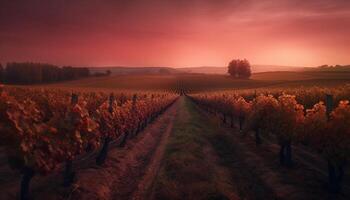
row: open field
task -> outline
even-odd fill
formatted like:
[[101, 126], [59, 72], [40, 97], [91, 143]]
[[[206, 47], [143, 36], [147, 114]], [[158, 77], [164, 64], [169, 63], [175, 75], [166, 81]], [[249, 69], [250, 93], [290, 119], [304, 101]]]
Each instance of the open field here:
[[324, 87], [329, 87], [340, 86], [350, 82], [350, 73], [346, 72], [342, 73], [338, 72], [265, 72], [263, 73], [257, 73], [252, 75], [251, 79], [247, 80], [238, 79], [234, 79], [227, 75], [190, 74], [168, 75], [119, 75], [107, 77], [96, 77], [64, 82], [55, 84], [37, 85], [35, 87], [71, 89], [96, 90], [96, 89], [103, 90], [174, 90], [182, 88], [189, 92], [210, 91], [241, 89], [268, 88], [292, 88], [317, 86]]

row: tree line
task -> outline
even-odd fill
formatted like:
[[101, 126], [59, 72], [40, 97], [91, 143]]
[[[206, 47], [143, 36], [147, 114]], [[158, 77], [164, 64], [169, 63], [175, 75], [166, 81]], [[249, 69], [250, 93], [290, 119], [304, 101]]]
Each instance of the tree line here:
[[60, 67], [50, 64], [36, 63], [32, 63], [28, 62], [22, 63], [13, 62], [11, 63], [7, 63], [6, 67], [3, 67], [0, 63], [0, 82], [6, 83], [17, 84], [28, 84], [49, 83], [62, 81], [69, 80], [73, 80], [81, 78], [90, 76], [90, 72], [89, 68], [85, 67], [76, 67], [66, 66]]
[[321, 71], [330, 71], [345, 72], [349, 72], [350, 70], [350, 65], [320, 65], [322, 66], [318, 66], [316, 69], [316, 70]]

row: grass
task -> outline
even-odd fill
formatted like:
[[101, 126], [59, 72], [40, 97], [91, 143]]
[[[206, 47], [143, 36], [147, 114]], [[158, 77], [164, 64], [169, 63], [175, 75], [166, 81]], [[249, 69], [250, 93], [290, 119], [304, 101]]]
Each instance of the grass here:
[[245, 163], [245, 159], [239, 149], [234, 145], [235, 141], [232, 135], [237, 133], [227, 132], [227, 129], [223, 129], [219, 119], [214, 117], [209, 118], [196, 106], [187, 98], [183, 98], [181, 103], [179, 111], [175, 119], [173, 129], [165, 151], [160, 170], [155, 180], [153, 193], [156, 199], [235, 199], [232, 195], [240, 199], [273, 199], [275, 194], [263, 182], [258, 174]]
[[93, 90], [99, 89], [97, 90], [168, 90], [174, 87], [177, 81], [175, 76], [157, 75], [115, 75], [117, 76], [103, 77], [97, 77], [87, 78], [79, 80], [69, 81], [59, 83], [51, 84], [37, 85], [34, 87], [46, 87], [66, 89], [76, 88], [80, 89]]
[[[229, 199], [227, 191], [233, 192], [242, 199], [269, 199], [273, 198], [273, 193], [263, 183], [255, 172], [246, 166], [241, 152], [235, 147], [235, 143], [231, 133], [229, 133], [218, 127], [219, 121], [215, 118], [207, 118], [188, 98], [184, 98], [174, 123], [172, 134], [167, 145], [161, 168], [156, 179], [154, 190], [155, 199]], [[227, 173], [222, 177], [223, 167]], [[213, 160], [213, 156], [218, 158]]]
[[173, 127], [172, 134], [167, 145], [161, 168], [155, 182], [155, 189], [154, 193], [156, 199], [225, 199], [223, 194], [218, 191], [214, 182], [214, 170], [207, 161], [204, 149], [208, 145], [207, 136], [211, 133], [209, 129], [206, 129], [206, 124], [202, 123], [199, 113], [195, 111], [193, 104], [187, 100], [182, 99], [181, 106], [178, 113]]
[[[239, 197], [242, 199], [274, 199], [274, 195], [271, 189], [267, 188], [264, 184], [259, 175], [253, 170], [246, 166], [244, 162], [245, 159], [241, 152], [235, 147], [235, 143], [231, 135], [225, 133], [221, 133], [223, 134], [218, 134], [210, 138], [211, 144], [220, 158], [220, 163], [227, 168], [231, 169], [231, 177], [235, 182], [240, 184], [236, 185]], [[232, 134], [237, 134], [236, 132]]]
[[337, 80], [345, 79], [349, 79], [350, 75], [350, 72], [335, 72], [315, 71], [289, 71], [291, 72], [285, 71], [278, 71], [274, 72], [266, 72], [256, 73], [252, 75], [252, 79], [259, 80], [277, 80], [288, 81], [307, 80], [311, 80], [330, 79], [339, 79]]

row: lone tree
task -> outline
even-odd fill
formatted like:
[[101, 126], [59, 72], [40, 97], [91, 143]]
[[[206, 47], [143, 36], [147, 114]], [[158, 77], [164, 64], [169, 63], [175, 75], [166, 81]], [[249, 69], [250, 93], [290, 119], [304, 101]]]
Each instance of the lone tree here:
[[249, 61], [245, 59], [241, 60], [239, 59], [235, 59], [231, 61], [228, 66], [228, 73], [232, 76], [236, 78], [241, 78], [248, 79], [251, 75], [251, 67]]

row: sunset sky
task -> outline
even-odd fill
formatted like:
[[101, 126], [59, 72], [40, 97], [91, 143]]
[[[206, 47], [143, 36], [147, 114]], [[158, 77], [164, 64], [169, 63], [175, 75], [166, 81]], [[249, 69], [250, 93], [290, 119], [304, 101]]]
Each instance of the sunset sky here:
[[233, 58], [247, 58], [252, 64], [264, 64], [298, 66], [313, 66], [325, 64], [350, 64], [350, 0], [79, 0], [0, 0], [0, 62], [21, 61], [46, 62], [61, 65], [92, 66], [120, 65], [133, 66], [165, 66], [176, 67], [199, 66], [225, 66]]

